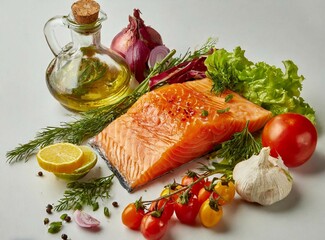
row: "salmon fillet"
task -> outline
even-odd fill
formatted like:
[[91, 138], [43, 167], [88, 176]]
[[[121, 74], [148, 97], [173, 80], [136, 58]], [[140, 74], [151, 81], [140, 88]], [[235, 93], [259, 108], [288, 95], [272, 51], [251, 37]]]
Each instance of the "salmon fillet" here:
[[[249, 119], [249, 130], [253, 132], [261, 129], [272, 116], [270, 112], [252, 103], [235, 93], [227, 90], [219, 96], [211, 93], [212, 81], [207, 79], [198, 80], [177, 84], [167, 85], [145, 94], [123, 115], [116, 119], [94, 138], [94, 145], [99, 148], [109, 165], [118, 176], [123, 186], [129, 191], [133, 190], [177, 167], [209, 152], [218, 144], [231, 138], [233, 134], [243, 129]], [[225, 97], [231, 93], [233, 97], [229, 102], [225, 102]], [[229, 109], [230, 110], [219, 114], [217, 110]], [[202, 112], [209, 113], [203, 117]]]

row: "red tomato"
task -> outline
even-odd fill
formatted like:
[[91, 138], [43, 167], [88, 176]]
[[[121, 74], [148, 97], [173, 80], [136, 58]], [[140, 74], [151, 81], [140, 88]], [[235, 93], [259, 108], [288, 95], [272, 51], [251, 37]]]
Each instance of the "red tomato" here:
[[270, 146], [271, 152], [271, 156], [276, 157], [280, 155], [284, 163], [288, 167], [296, 167], [301, 165], [305, 163], [311, 157], [315, 150], [317, 142], [317, 132], [315, 126], [311, 123], [309, 119], [302, 115], [294, 113], [284, 113], [276, 116], [269, 121], [265, 126], [262, 133], [262, 143], [264, 147]]
[[[193, 172], [188, 172], [182, 179], [181, 184], [187, 186], [194, 182], [195, 181], [199, 179], [199, 177]], [[202, 179], [202, 180], [192, 186], [191, 191], [194, 195], [198, 195], [199, 192], [202, 187], [204, 187], [205, 183], [204, 179]]]
[[141, 208], [137, 209], [135, 203], [129, 203], [125, 208], [122, 213], [122, 216], [121, 216], [123, 224], [128, 227], [134, 230], [138, 230], [140, 228], [141, 222], [145, 214], [144, 209]]
[[161, 211], [161, 216], [162, 220], [168, 221], [172, 216], [174, 212], [174, 203], [172, 200], [166, 199], [161, 199], [161, 200], [153, 202], [152, 203], [149, 208], [150, 213], [151, 212], [154, 211]]
[[196, 218], [199, 211], [200, 207], [197, 197], [192, 195], [193, 196], [189, 196], [189, 199], [187, 203], [183, 204], [181, 202], [180, 197], [175, 204], [175, 213], [180, 222], [185, 223], [183, 224], [193, 225], [195, 224]]
[[141, 222], [141, 226], [140, 229], [142, 234], [146, 239], [151, 240], [158, 240], [162, 238], [167, 230], [168, 222], [156, 217], [152, 216], [150, 212], [149, 211], [143, 218]]

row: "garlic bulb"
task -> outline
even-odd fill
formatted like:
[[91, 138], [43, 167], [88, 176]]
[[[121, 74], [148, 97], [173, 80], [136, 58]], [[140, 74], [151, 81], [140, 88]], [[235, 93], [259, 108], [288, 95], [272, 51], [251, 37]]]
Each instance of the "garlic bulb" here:
[[251, 202], [256, 202], [262, 205], [270, 205], [285, 198], [291, 191], [293, 182], [291, 177], [281, 158], [274, 158], [270, 156], [270, 147], [264, 147], [258, 155], [254, 155], [250, 158], [237, 164], [233, 171], [233, 179], [235, 180], [237, 193], [245, 200]]

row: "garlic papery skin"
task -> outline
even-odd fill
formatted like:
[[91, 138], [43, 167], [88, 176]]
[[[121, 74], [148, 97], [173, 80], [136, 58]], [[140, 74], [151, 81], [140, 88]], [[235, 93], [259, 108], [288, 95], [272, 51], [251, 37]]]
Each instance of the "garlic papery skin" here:
[[238, 163], [233, 170], [233, 178], [235, 181], [237, 193], [246, 201], [258, 203], [262, 205], [270, 205], [283, 199], [290, 193], [293, 183], [292, 177], [290, 175], [281, 158], [273, 158], [270, 154], [270, 147], [263, 147], [258, 155], [254, 155], [248, 159]]

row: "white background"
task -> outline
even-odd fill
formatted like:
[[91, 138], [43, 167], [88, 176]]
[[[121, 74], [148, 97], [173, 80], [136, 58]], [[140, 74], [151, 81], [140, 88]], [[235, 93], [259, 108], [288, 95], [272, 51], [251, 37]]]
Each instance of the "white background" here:
[[[102, 34], [102, 44], [109, 46], [112, 37], [128, 24], [128, 15], [133, 13], [133, 8], [139, 8], [146, 23], [160, 32], [166, 45], [180, 54], [187, 50], [201, 45], [210, 37], [219, 37], [218, 47], [230, 50], [240, 45], [246, 51], [247, 57], [254, 61], [263, 61], [282, 68], [282, 60], [291, 59], [299, 66], [299, 71], [306, 79], [303, 85], [302, 95], [315, 109], [317, 113], [319, 138], [316, 152], [308, 163], [291, 171], [295, 181], [293, 191], [285, 200], [269, 207], [263, 207], [243, 202], [237, 197], [232, 205], [225, 207], [224, 218], [216, 228], [206, 229], [198, 225], [194, 227], [185, 226], [173, 219], [164, 239], [239, 239], [243, 240], [254, 239], [323, 239], [325, 220], [324, 202], [325, 198], [325, 145], [323, 126], [325, 119], [324, 107], [325, 47], [325, 2], [321, 0], [316, 1], [246, 0], [166, 0], [162, 1], [100, 0], [101, 7], [108, 15], [109, 20], [103, 23]], [[49, 203], [55, 203], [62, 197], [66, 182], [57, 179], [51, 174], [44, 171], [44, 177], [38, 177], [36, 172], [41, 171], [34, 156], [28, 161], [10, 165], [6, 161], [5, 153], [15, 147], [32, 139], [41, 128], [48, 126], [58, 126], [60, 122], [73, 120], [71, 114], [60, 106], [49, 93], [45, 81], [45, 71], [53, 56], [44, 38], [43, 27], [46, 21], [56, 15], [68, 15], [72, 1], [61, 0], [53, 1], [46, 0], [10, 1], [0, 0], [1, 11], [0, 18], [1, 27], [0, 36], [0, 124], [1, 128], [0, 159], [0, 238], [6, 240], [29, 240], [60, 239], [61, 233], [65, 233], [72, 239], [142, 239], [141, 234], [127, 229], [121, 224], [120, 215], [124, 206], [142, 196], [146, 199], [157, 197], [163, 186], [175, 179], [179, 180], [187, 168], [196, 167], [196, 165], [188, 165], [158, 180], [135, 193], [129, 195], [115, 179], [110, 201], [104, 202], [100, 209], [92, 214], [101, 221], [101, 231], [92, 232], [79, 228], [75, 223], [65, 224], [60, 234], [51, 235], [47, 233], [47, 227], [43, 225], [43, 219], [48, 216], [51, 221], [59, 220], [60, 214], [46, 215], [45, 206]], [[111, 173], [101, 159], [88, 178], [107, 175]], [[103, 205], [109, 207], [113, 215], [108, 220], [103, 214]], [[62, 30], [62, 42], [67, 43], [69, 36], [69, 30]], [[112, 208], [112, 201], [119, 201], [120, 208]]]

